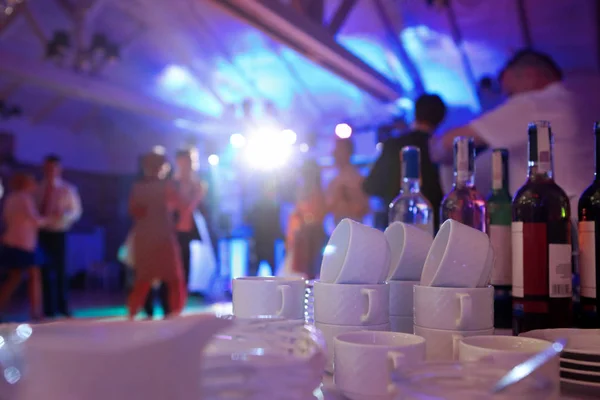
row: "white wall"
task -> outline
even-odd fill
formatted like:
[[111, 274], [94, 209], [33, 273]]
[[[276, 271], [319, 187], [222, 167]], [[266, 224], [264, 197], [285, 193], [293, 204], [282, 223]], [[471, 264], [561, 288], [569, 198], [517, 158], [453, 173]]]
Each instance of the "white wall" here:
[[107, 173], [131, 173], [137, 170], [137, 156], [150, 150], [157, 145], [162, 145], [167, 149], [167, 153], [172, 155], [181, 143], [181, 136], [173, 134], [154, 136], [143, 132], [138, 135], [126, 135], [108, 132], [101, 134], [87, 132], [75, 133], [59, 127], [39, 125], [33, 125], [27, 121], [14, 119], [6, 121], [0, 121], [0, 132], [9, 133], [15, 135], [15, 157], [19, 162], [35, 164], [39, 164], [46, 154], [53, 153], [58, 154], [63, 160], [64, 167], [85, 171]]

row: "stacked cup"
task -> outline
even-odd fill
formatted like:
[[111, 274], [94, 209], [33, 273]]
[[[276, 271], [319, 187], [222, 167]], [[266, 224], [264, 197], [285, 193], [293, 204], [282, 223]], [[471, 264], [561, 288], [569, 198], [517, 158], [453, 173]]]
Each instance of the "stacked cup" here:
[[281, 319], [300, 320], [304, 319], [305, 309], [305, 298], [306, 282], [303, 278], [295, 277], [241, 277], [233, 280], [232, 291], [233, 315], [238, 318], [245, 319]]
[[383, 233], [377, 230], [345, 218], [335, 228], [325, 249], [321, 268], [320, 279], [314, 283], [314, 314], [315, 326], [323, 333], [327, 346], [327, 360], [326, 371], [333, 373], [334, 348], [333, 343], [335, 337], [343, 333], [362, 330], [381, 331], [389, 331], [389, 286], [385, 281], [389, 268], [390, 252], [388, 244]]
[[494, 290], [489, 284], [494, 257], [488, 236], [484, 233], [453, 220], [447, 220], [441, 227], [432, 244], [423, 268], [420, 284], [414, 287], [414, 333], [425, 338], [427, 342], [427, 360], [457, 360], [458, 342], [464, 337], [493, 334], [494, 308]]
[[433, 240], [430, 233], [415, 226], [399, 222], [393, 222], [384, 233], [391, 252], [388, 282], [390, 289], [390, 320], [391, 330], [395, 332], [413, 333], [413, 319], [414, 315], [413, 300], [413, 287], [419, 283], [424, 263]]

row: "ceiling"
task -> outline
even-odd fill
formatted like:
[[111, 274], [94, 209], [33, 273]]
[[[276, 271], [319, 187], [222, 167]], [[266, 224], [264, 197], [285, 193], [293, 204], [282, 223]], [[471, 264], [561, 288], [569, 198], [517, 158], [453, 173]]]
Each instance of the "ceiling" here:
[[[594, 0], [452, 0], [449, 7], [443, 6], [444, 1], [408, 0], [324, 0], [322, 20], [330, 23], [343, 3], [356, 3], [335, 35], [335, 40], [398, 89], [398, 102], [382, 101], [329, 70], [321, 60], [311, 60], [221, 7], [218, 0], [94, 0], [22, 0], [9, 17], [0, 20], [0, 99], [22, 106], [26, 118], [34, 124], [52, 125], [79, 132], [138, 134], [149, 132], [201, 136], [213, 141], [226, 140], [232, 133], [245, 129], [244, 102], [256, 120], [262, 120], [269, 111], [282, 126], [293, 129], [301, 136], [330, 133], [337, 122], [347, 121], [356, 126], [368, 126], [387, 121], [400, 110], [410, 108], [411, 100], [420, 89], [440, 93], [451, 106], [478, 112], [483, 101], [477, 94], [477, 81], [486, 74], [494, 76], [512, 52], [526, 45], [551, 53], [566, 71], [593, 73], [599, 72], [598, 11]], [[114, 63], [97, 63], [94, 74], [74, 71], [69, 56], [62, 67], [45, 58], [46, 44], [56, 30], [69, 30], [73, 41], [80, 39], [83, 47], [87, 46], [93, 33], [102, 33], [121, 48], [120, 60]], [[307, 7], [318, 0], [261, 0], [265, 3], [277, 1], [294, 8], [298, 18], [308, 19]]]

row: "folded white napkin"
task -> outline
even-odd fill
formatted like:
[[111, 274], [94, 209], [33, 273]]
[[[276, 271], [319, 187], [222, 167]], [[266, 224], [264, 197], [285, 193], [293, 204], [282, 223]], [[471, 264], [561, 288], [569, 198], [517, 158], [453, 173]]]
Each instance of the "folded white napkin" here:
[[19, 386], [17, 400], [46, 399], [77, 400], [129, 400], [134, 399], [157, 400], [194, 400], [202, 398], [201, 387], [201, 366], [202, 350], [217, 331], [227, 326], [232, 322], [207, 314], [150, 322], [70, 322], [36, 326], [25, 346], [25, 370]]

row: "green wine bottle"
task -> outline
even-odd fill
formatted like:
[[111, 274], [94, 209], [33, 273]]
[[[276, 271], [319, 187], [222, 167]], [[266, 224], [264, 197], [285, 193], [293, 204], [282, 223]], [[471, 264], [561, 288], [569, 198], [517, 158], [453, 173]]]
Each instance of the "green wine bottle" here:
[[492, 155], [492, 189], [487, 199], [489, 222], [489, 235], [495, 256], [495, 260], [491, 280], [495, 290], [494, 313], [495, 327], [505, 329], [512, 328], [512, 260], [511, 248], [512, 198], [509, 192], [508, 171], [508, 151], [504, 149], [494, 149]]

